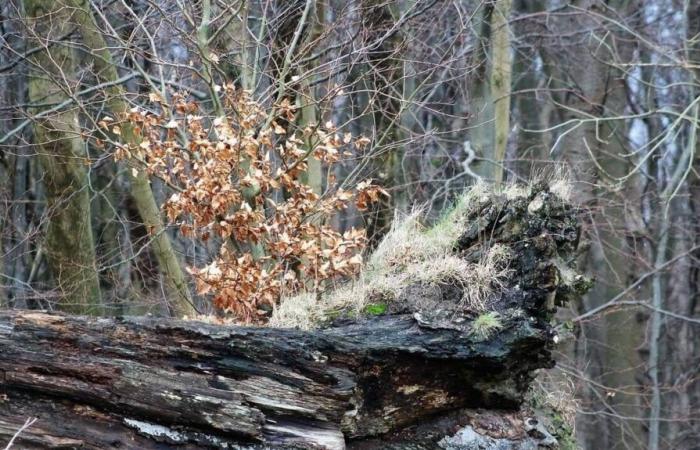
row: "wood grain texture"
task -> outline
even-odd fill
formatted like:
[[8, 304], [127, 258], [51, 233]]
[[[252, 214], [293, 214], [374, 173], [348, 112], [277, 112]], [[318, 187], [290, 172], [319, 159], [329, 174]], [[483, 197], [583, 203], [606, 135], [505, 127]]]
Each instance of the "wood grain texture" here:
[[513, 248], [512, 273], [496, 305], [503, 327], [485, 340], [471, 332], [476, 315], [459, 309], [459, 295], [451, 286], [413, 289], [401, 307], [392, 306], [388, 314], [375, 317], [337, 320], [325, 328], [309, 332], [284, 329], [224, 326], [146, 317], [103, 319], [52, 314], [35, 311], [0, 311], [0, 439], [7, 441], [29, 416], [39, 419], [18, 437], [17, 448], [155, 449], [160, 448], [298, 448], [345, 449], [346, 443], [387, 434], [465, 407], [516, 410], [521, 403], [536, 369], [552, 366], [553, 331], [549, 323], [554, 303], [569, 297], [576, 288], [562, 266], [576, 248], [578, 235], [575, 212], [543, 189], [517, 201], [499, 197], [484, 203], [453, 250], [465, 258], [478, 258], [480, 236], [487, 232], [492, 242], [506, 243]]

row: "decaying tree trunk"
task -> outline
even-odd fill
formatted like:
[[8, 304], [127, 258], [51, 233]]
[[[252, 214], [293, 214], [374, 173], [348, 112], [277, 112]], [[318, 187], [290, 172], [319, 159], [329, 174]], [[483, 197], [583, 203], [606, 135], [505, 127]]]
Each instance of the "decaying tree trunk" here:
[[[150, 318], [95, 319], [26, 311], [0, 311], [0, 442], [9, 440], [28, 417], [39, 419], [16, 437], [16, 448], [284, 448], [468, 448], [457, 441], [474, 432], [476, 424], [453, 437], [462, 407], [517, 412], [536, 369], [551, 367], [555, 334], [549, 323], [554, 304], [585, 288], [586, 282], [569, 265], [578, 244], [577, 212], [541, 185], [525, 196], [492, 195], [480, 199], [453, 251], [467, 259], [478, 259], [486, 246], [501, 243], [511, 248], [510, 274], [491, 309], [498, 311], [501, 327], [486, 335], [475, 332], [476, 313], [461, 310], [452, 286], [416, 287], [414, 299], [382, 316], [340, 320], [313, 332], [283, 329], [224, 326]], [[497, 439], [481, 436], [495, 446]]]

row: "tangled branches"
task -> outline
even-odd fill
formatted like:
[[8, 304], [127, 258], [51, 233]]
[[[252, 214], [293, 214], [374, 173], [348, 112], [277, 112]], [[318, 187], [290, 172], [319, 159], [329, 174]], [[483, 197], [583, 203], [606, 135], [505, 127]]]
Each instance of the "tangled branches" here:
[[[387, 192], [368, 181], [361, 182], [350, 191], [337, 188], [332, 177], [328, 176], [326, 193], [322, 195], [313, 190], [305, 178], [309, 158], [317, 158], [328, 168], [347, 154], [350, 145], [362, 150], [371, 143], [366, 137], [354, 138], [349, 134], [340, 135], [332, 123], [308, 126], [299, 133], [287, 131], [295, 119], [295, 110], [285, 99], [270, 112], [265, 110], [246, 93], [229, 84], [223, 88], [226, 115], [212, 119], [199, 115], [198, 105], [182, 96], [175, 98], [172, 115], [156, 114], [134, 108], [126, 117], [102, 119], [101, 125], [120, 135], [127, 133], [137, 137], [136, 144], [120, 145], [115, 154], [116, 159], [128, 159], [138, 164], [152, 176], [158, 177], [176, 191], [163, 206], [169, 221], [178, 226], [183, 235], [205, 241], [215, 239], [220, 245], [218, 256], [206, 266], [188, 268], [196, 281], [198, 293], [211, 295], [216, 306], [247, 322], [261, 321], [284, 292], [320, 288], [324, 280], [353, 275], [362, 263], [361, 253], [366, 241], [364, 231], [353, 229], [341, 233], [329, 227], [324, 219], [338, 210], [346, 208], [353, 199], [360, 210]], [[154, 95], [151, 100], [161, 104], [159, 97]]]

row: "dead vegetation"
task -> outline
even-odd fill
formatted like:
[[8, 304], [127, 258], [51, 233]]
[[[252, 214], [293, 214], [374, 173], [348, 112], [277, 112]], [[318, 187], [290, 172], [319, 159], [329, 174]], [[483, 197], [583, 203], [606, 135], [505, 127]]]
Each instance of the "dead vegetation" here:
[[[177, 433], [177, 444], [259, 442], [261, 447], [325, 448], [330, 437], [336, 448], [388, 448], [387, 441], [398, 439], [390, 448], [406, 448], [417, 440], [405, 432], [406, 426], [437, 419], [452, 431], [430, 424], [432, 444], [455, 430], [442, 419], [463, 414], [462, 407], [492, 410], [497, 417], [519, 415], [522, 437], [541, 432], [545, 443], [567, 442], [566, 415], [552, 415], [553, 432], [530, 410], [558, 401], [543, 395], [522, 416], [519, 412], [537, 370], [552, 366], [557, 334], [551, 322], [554, 310], [580, 291], [573, 265], [580, 237], [579, 214], [544, 185], [491, 192], [480, 185], [468, 193], [432, 228], [423, 227], [417, 213], [397, 224], [374, 254], [368, 256], [360, 278], [333, 291], [289, 297], [276, 309], [272, 325], [313, 331], [247, 327], [218, 327], [197, 322], [169, 321], [152, 318], [119, 318], [114, 321], [8, 312], [0, 318], [0, 328], [14, 330], [1, 341], [10, 356], [3, 366], [7, 395], [3, 417], [17, 428], [16, 417], [50, 409], [58, 419], [43, 423], [41, 432], [30, 437], [41, 444], [57, 436], [72, 438], [92, 429], [90, 447], [103, 448], [117, 437], [145, 449], [136, 439], [157, 439], [161, 436], [143, 436], [143, 427], [122, 426], [132, 417]], [[105, 406], [95, 415], [84, 414], [87, 401]], [[25, 377], [28, 368], [39, 368], [53, 377]], [[86, 375], [65, 363], [79, 356]], [[158, 347], [145, 358], [138, 357], [137, 349]], [[98, 366], [105, 377], [91, 378], [87, 372]], [[100, 342], [100, 347], [85, 350], [85, 343]], [[46, 342], [66, 342], [58, 350]], [[201, 371], [203, 354], [209, 355], [205, 369]], [[79, 332], [81, 340], [68, 338]], [[66, 429], [63, 423], [77, 424]]]
[[[421, 211], [417, 210], [402, 218], [397, 217], [391, 230], [368, 258], [358, 278], [329, 292], [321, 293], [305, 293], [285, 298], [275, 310], [269, 323], [272, 327], [289, 327], [309, 330], [344, 313], [351, 316], [358, 316], [373, 312], [367, 310], [368, 305], [389, 304], [399, 301], [408, 287], [418, 285], [449, 285], [458, 287], [462, 293], [460, 305], [463, 310], [483, 318], [483, 325], [477, 333], [484, 338], [498, 328], [498, 315], [489, 315], [490, 300], [496, 297], [510, 272], [509, 263], [511, 252], [507, 245], [484, 242], [482, 256], [476, 261], [467, 261], [454, 251], [455, 244], [463, 232], [470, 213], [496, 195], [501, 195], [510, 200], [530, 196], [532, 185], [508, 185], [495, 192], [492, 186], [482, 183], [478, 183], [462, 195], [452, 208], [433, 226], [427, 229], [423, 224]], [[570, 197], [570, 189], [566, 178], [559, 175], [551, 182], [554, 189], [550, 191], [564, 200]]]

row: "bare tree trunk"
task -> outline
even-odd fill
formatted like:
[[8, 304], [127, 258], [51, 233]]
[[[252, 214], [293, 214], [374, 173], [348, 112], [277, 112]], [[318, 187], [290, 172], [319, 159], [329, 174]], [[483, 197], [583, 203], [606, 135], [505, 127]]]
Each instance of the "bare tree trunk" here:
[[494, 12], [494, 7], [492, 2], [483, 2], [480, 7], [480, 12], [474, 16], [479, 18], [474, 27], [476, 34], [476, 49], [473, 54], [472, 71], [468, 88], [469, 100], [469, 135], [472, 147], [481, 160], [475, 165], [475, 171], [479, 176], [489, 179], [493, 177], [494, 171], [493, 166], [494, 162], [493, 103], [488, 80], [490, 46], [492, 32], [491, 23]]
[[[700, 340], [700, 327], [685, 322], [681, 327], [681, 349], [688, 350], [678, 352], [678, 357], [683, 360], [683, 372], [678, 379], [683, 381], [692, 379], [685, 392], [681, 393], [682, 408], [680, 412], [682, 416], [692, 417], [693, 412], [700, 410], [700, 381], [696, 381], [697, 366], [696, 362], [700, 360], [700, 348], [697, 344]], [[686, 0], [684, 4], [687, 16], [687, 61], [697, 68], [692, 73], [695, 96], [700, 92], [700, 57], [700, 3], [690, 0]], [[700, 130], [696, 130], [698, 134], [695, 139], [695, 158], [692, 162], [695, 173], [689, 183], [689, 210], [690, 216], [687, 221], [693, 224], [688, 227], [688, 233], [692, 233], [687, 247], [700, 245], [700, 190], [700, 177], [696, 175], [700, 169], [700, 153], [698, 143], [700, 139]], [[696, 250], [688, 255], [687, 264], [691, 265], [687, 281], [689, 290], [687, 298], [679, 305], [681, 314], [690, 317], [700, 317], [700, 271], [697, 266], [700, 252]], [[691, 419], [689, 424], [683, 426], [676, 438], [677, 448], [694, 445], [700, 438], [700, 421]], [[669, 341], [669, 347], [676, 343]]]
[[[2, 255], [0, 285], [4, 285], [4, 297], [0, 302], [6, 307], [28, 308], [26, 297], [29, 291], [28, 287], [31, 262], [29, 218], [27, 201], [30, 187], [30, 149], [26, 141], [27, 135], [26, 131], [17, 138], [17, 144], [8, 151], [0, 150], [0, 163], [4, 168], [0, 168], [1, 192], [8, 195], [0, 194], [0, 198], [6, 208], [1, 208], [4, 222], [0, 235], [0, 245], [2, 245]], [[0, 54], [0, 65], [5, 65], [13, 59], [15, 51], [22, 51], [31, 44], [22, 32], [22, 27], [19, 22], [8, 20], [22, 10], [21, 0], [13, 0], [4, 3], [0, 8], [0, 15], [5, 21], [2, 26], [6, 41], [14, 50]], [[0, 81], [0, 101], [5, 105], [21, 105], [27, 103], [27, 79], [25, 71], [18, 71], [13, 74], [4, 73]], [[5, 122], [7, 131], [17, 125], [19, 120], [8, 117]]]
[[510, 128], [511, 80], [511, 73], [512, 69], [509, 20], [513, 0], [497, 0], [492, 15], [492, 63], [490, 80], [491, 94], [494, 106], [494, 161], [500, 166], [494, 166], [494, 181], [497, 186], [502, 184], [506, 152]]
[[[131, 193], [144, 224], [151, 234], [153, 248], [165, 283], [172, 314], [179, 317], [186, 315], [191, 316], [196, 313], [186, 280], [177, 256], [164, 227], [160, 210], [156, 202], [145, 170], [131, 171]], [[108, 82], [113, 82], [119, 78], [107, 43], [91, 12], [89, 3], [84, 0], [69, 0], [76, 11], [75, 18], [85, 44], [91, 51], [91, 57], [99, 79]], [[105, 90], [109, 96], [108, 105], [115, 115], [127, 114], [130, 108], [125, 98], [123, 87], [114, 83]], [[129, 145], [137, 145], [140, 139], [129, 124], [122, 127], [121, 136]]]
[[[317, 100], [316, 89], [311, 83], [313, 79], [306, 78], [300, 81], [301, 86], [296, 99], [300, 110], [297, 123], [299, 129], [302, 133], [306, 127], [314, 127], [321, 123], [318, 116], [319, 105]], [[306, 151], [310, 153], [306, 159], [307, 169], [304, 175], [304, 182], [319, 196], [323, 194], [323, 184], [322, 162], [313, 155], [311, 144], [311, 136], [308, 136], [306, 146]], [[325, 21], [325, 13], [323, 3], [315, 3], [311, 17], [310, 32], [307, 40], [312, 43], [319, 38], [324, 29]], [[298, 68], [299, 72], [314, 73], [314, 67], [315, 63], [311, 63], [308, 67], [302, 67]]]
[[94, 217], [95, 243], [101, 269], [100, 274], [100, 279], [103, 290], [103, 300], [107, 314], [124, 315], [128, 309], [124, 301], [128, 296], [128, 290], [131, 284], [129, 271], [128, 252], [125, 247], [128, 241], [128, 226], [120, 221], [120, 198], [122, 194], [120, 187], [120, 176], [116, 163], [109, 161], [92, 173], [92, 185], [95, 191], [95, 195], [91, 206]]
[[[35, 121], [34, 130], [41, 164], [45, 174], [44, 183], [46, 187], [48, 212], [50, 217], [46, 237], [46, 252], [56, 281], [63, 294], [59, 308], [76, 313], [98, 314], [102, 312], [101, 297], [96, 265], [91, 219], [86, 147], [87, 143], [81, 139], [77, 111], [68, 109]], [[29, 84], [29, 98], [32, 103], [60, 103], [68, 99], [75, 82], [75, 57], [73, 49], [58, 42], [69, 32], [75, 16], [64, 1], [25, 0], [25, 8], [28, 25], [34, 35], [33, 43], [46, 48], [32, 56]]]
[[[547, 111], [552, 108], [551, 102], [547, 102], [547, 97], [538, 92], [543, 76], [546, 76], [541, 67], [543, 59], [540, 53], [540, 49], [527, 39], [519, 36], [528, 36], [538, 32], [538, 22], [530, 21], [523, 21], [513, 24], [513, 45], [514, 57], [512, 73], [513, 87], [512, 101], [514, 105], [513, 110], [514, 117], [513, 122], [517, 129], [516, 144], [513, 149], [512, 158], [514, 162], [511, 166], [515, 172], [516, 177], [523, 179], [529, 179], [535, 174], [540, 173], [552, 165], [546, 140], [546, 133], [536, 132], [548, 126]], [[517, 15], [539, 13], [546, 9], [544, 1], [516, 0], [512, 8]]]
[[395, 23], [396, 19], [401, 13], [394, 5], [380, 0], [362, 0], [360, 4], [362, 17], [362, 25], [368, 34], [367, 64], [369, 69], [365, 79], [368, 89], [373, 131], [375, 135], [372, 152], [375, 159], [372, 176], [391, 193], [392, 198], [382, 198], [374, 207], [369, 215], [367, 231], [371, 247], [375, 246], [391, 226], [394, 214], [400, 203], [408, 204], [403, 192], [404, 177], [402, 167], [404, 152], [402, 147], [403, 135], [401, 128], [402, 102], [405, 98], [403, 79], [404, 75], [401, 57], [403, 43], [401, 35], [398, 31], [389, 37], [384, 35]]
[[[667, 259], [679, 259], [664, 271], [667, 298], [663, 299], [665, 308], [679, 315], [675, 318], [666, 316], [660, 317], [661, 327], [658, 358], [661, 395], [659, 432], [661, 448], [693, 448], [700, 439], [700, 424], [696, 418], [696, 412], [700, 410], [700, 381], [697, 376], [700, 357], [700, 327], [694, 322], [700, 315], [700, 271], [697, 263], [700, 259], [700, 228], [698, 220], [700, 216], [700, 179], [697, 175], [700, 165], [697, 125], [693, 125], [696, 135], [692, 170], [686, 183], [678, 193], [671, 206], [670, 249]], [[690, 49], [687, 60], [690, 65], [697, 66], [700, 62], [700, 4], [691, 1], [684, 3], [690, 6], [688, 10], [689, 25], [688, 30]], [[689, 100], [696, 99], [700, 88], [700, 71], [694, 70], [692, 74], [692, 87], [687, 95]], [[663, 420], [673, 416], [673, 421]]]
[[[563, 98], [566, 106], [560, 112], [564, 119], [576, 124], [575, 128], [559, 130], [566, 133], [553, 151], [565, 160], [573, 177], [575, 197], [591, 208], [591, 248], [587, 256], [589, 270], [599, 280], [592, 292], [583, 298], [582, 310], [587, 311], [613, 298], [623, 290], [637, 271], [634, 264], [635, 249], [628, 244], [627, 236], [634, 236], [640, 232], [637, 221], [641, 216], [641, 196], [634, 176], [620, 188], [613, 188], [618, 179], [628, 174], [632, 164], [625, 156], [632, 151], [626, 146], [628, 128], [624, 119], [601, 122], [586, 119], [597, 117], [618, 117], [624, 113], [627, 98], [623, 73], [615, 68], [615, 64], [629, 62], [633, 56], [633, 48], [625, 37], [616, 41], [617, 33], [600, 27], [593, 15], [596, 11], [596, 1], [578, 2], [576, 10], [557, 19], [557, 36], [566, 36], [569, 29], [587, 30], [586, 38], [562, 39], [561, 52], [567, 55], [544, 55], [547, 73], [576, 93]], [[627, 440], [638, 446], [644, 446], [642, 422], [626, 418], [639, 418], [642, 405], [638, 388], [644, 362], [639, 352], [644, 335], [644, 329], [633, 308], [622, 311], [611, 311], [599, 320], [583, 325], [586, 345], [579, 356], [582, 363], [587, 365], [587, 374], [607, 387], [608, 392], [601, 392], [597, 386], [589, 386], [590, 401], [608, 412], [610, 416], [586, 423], [592, 428], [585, 434], [591, 448], [622, 448]], [[610, 7], [624, 16], [635, 7], [634, 2], [621, 1]], [[586, 68], [582, 70], [561, 71], [560, 67]], [[608, 46], [600, 46], [600, 39], [608, 39]], [[617, 54], [606, 50], [615, 47]]]

